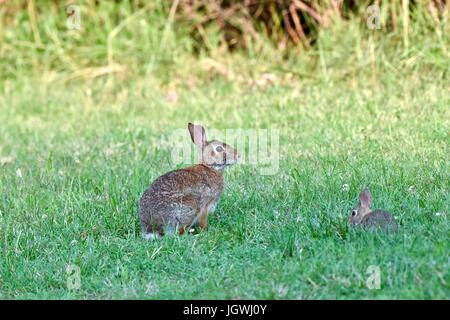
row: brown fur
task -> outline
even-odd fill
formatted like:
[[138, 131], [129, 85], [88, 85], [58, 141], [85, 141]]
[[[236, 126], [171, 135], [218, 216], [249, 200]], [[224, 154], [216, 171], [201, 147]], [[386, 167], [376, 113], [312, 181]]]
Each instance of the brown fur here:
[[[140, 217], [143, 234], [156, 233], [163, 236], [167, 229], [176, 230], [181, 234], [198, 219], [200, 228], [206, 230], [208, 213], [214, 210], [224, 187], [223, 170], [227, 166], [235, 163], [239, 157], [238, 151], [218, 141], [206, 141], [205, 131], [202, 127], [189, 124], [189, 129], [193, 142], [202, 150], [202, 163], [183, 169], [171, 171], [157, 178], [144, 193], [140, 201]], [[211, 155], [211, 150], [217, 147], [220, 143], [224, 152], [216, 152], [213, 158], [204, 155]]]

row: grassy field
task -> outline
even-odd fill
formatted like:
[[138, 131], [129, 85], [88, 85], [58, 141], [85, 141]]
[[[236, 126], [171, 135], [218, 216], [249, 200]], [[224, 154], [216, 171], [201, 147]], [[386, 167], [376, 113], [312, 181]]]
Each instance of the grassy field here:
[[[58, 57], [51, 61], [42, 53], [20, 52], [16, 60], [2, 63], [5, 78], [0, 86], [0, 299], [47, 299], [137, 299], [368, 299], [450, 299], [449, 160], [450, 103], [448, 65], [448, 38], [430, 31], [412, 35], [407, 47], [399, 39], [388, 36], [367, 37], [357, 24], [350, 22], [321, 34], [316, 48], [283, 61], [270, 47], [259, 53], [222, 54], [221, 50], [197, 57], [182, 52], [183, 43], [173, 39], [167, 42], [178, 49], [160, 59], [162, 46], [148, 52], [148, 63], [139, 64], [142, 52], [138, 50], [136, 56], [117, 48], [114, 62], [127, 67], [127, 71], [100, 73], [100, 63], [93, 69], [54, 68], [62, 65], [66, 52], [58, 51], [56, 40], [48, 54]], [[208, 231], [149, 242], [141, 238], [137, 207], [139, 197], [156, 177], [176, 167], [171, 161], [171, 145], [163, 142], [175, 129], [186, 128], [187, 122], [201, 120], [207, 128], [278, 129], [280, 134], [279, 169], [275, 175], [261, 175], [258, 167], [244, 164], [229, 168], [225, 174], [226, 186], [215, 214], [210, 216]], [[397, 234], [348, 230], [347, 217], [362, 187], [370, 186], [376, 207], [391, 211], [401, 227]], [[381, 288], [368, 290], [369, 266], [377, 266], [381, 272]], [[80, 288], [69, 288], [74, 275], [67, 267], [80, 268]], [[263, 80], [269, 72], [271, 81]]]

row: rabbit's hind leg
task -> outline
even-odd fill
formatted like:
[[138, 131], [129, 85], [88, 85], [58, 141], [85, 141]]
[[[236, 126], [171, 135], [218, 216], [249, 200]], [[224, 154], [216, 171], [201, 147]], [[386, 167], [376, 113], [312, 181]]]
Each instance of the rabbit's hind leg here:
[[208, 214], [214, 212], [217, 203], [217, 199], [212, 199], [207, 205], [200, 209], [200, 211], [198, 217], [199, 223], [199, 227], [203, 230], [205, 230], [207, 227], [207, 222]]
[[207, 226], [208, 208], [208, 206], [206, 206], [200, 210], [199, 217], [199, 226], [202, 230], [206, 230]]
[[169, 224], [171, 231], [171, 233], [177, 232], [181, 235], [185, 233], [186, 229], [187, 229], [194, 223], [197, 216], [198, 209], [189, 206], [184, 205], [177, 208], [177, 210], [172, 211], [172, 218]]

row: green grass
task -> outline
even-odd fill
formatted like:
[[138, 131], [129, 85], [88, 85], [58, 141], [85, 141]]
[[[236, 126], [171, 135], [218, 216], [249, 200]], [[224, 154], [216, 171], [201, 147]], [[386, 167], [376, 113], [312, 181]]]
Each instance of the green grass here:
[[[152, 299], [240, 298], [273, 299], [412, 299], [446, 299], [450, 298], [449, 159], [450, 106], [448, 71], [448, 39], [430, 32], [416, 35], [409, 48], [400, 47], [394, 34], [370, 39], [353, 22], [325, 31], [315, 49], [284, 61], [267, 47], [256, 57], [254, 53], [229, 55], [213, 51], [210, 56], [243, 80], [204, 67], [209, 56], [194, 57], [176, 52], [169, 55], [166, 64], [155, 58], [161, 54], [159, 47], [148, 53], [149, 63], [141, 70], [135, 60], [146, 59], [143, 50], [128, 59], [118, 47], [117, 63], [129, 66], [128, 73], [95, 78], [81, 76], [71, 80], [66, 77], [72, 70], [60, 61], [52, 61], [64, 71], [53, 68], [45, 53], [24, 52], [0, 66], [9, 73], [0, 87], [0, 158], [14, 156], [14, 160], [0, 167], [0, 299], [38, 299], [85, 298]], [[141, 239], [137, 208], [140, 195], [156, 177], [175, 168], [170, 159], [171, 145], [163, 142], [175, 129], [186, 128], [187, 122], [201, 120], [208, 129], [242, 128], [247, 129], [278, 128], [280, 133], [280, 167], [275, 175], [261, 176], [258, 166], [236, 165], [225, 172], [226, 186], [215, 213], [209, 217], [209, 231], [150, 242]], [[348, 230], [347, 216], [364, 186], [370, 186], [375, 206], [392, 212], [400, 225], [398, 234]], [[67, 289], [67, 265], [77, 265], [81, 272], [81, 289]], [[366, 285], [370, 265], [380, 266], [382, 288], [370, 291]], [[258, 79], [262, 72], [273, 72], [280, 80], [264, 89], [252, 86], [250, 79]], [[374, 60], [367, 60], [366, 47], [375, 40]], [[165, 97], [174, 91], [179, 99], [174, 104]], [[25, 67], [33, 58], [44, 63], [35, 63], [32, 71]], [[295, 74], [288, 77], [283, 69]]]
[[[95, 101], [103, 90], [101, 85], [91, 86], [92, 95], [86, 95], [87, 86], [53, 87], [43, 92], [27, 81], [22, 81], [11, 92], [2, 94], [1, 127], [1, 155], [16, 155], [15, 161], [1, 168], [0, 228], [1, 236], [0, 284], [2, 298], [449, 298], [449, 226], [448, 99], [444, 82], [428, 81], [403, 89], [402, 85], [371, 91], [346, 91], [347, 83], [315, 83], [272, 87], [264, 91], [252, 91], [220, 80], [193, 90], [180, 90], [180, 102], [175, 106], [168, 104], [149, 86], [139, 94], [132, 88], [139, 83], [123, 84], [123, 89], [132, 92], [126, 99], [112, 98], [103, 105]], [[207, 232], [179, 237], [167, 237], [160, 241], [146, 242], [140, 238], [137, 210], [139, 196], [157, 176], [173, 168], [170, 162], [170, 148], [160, 146], [159, 137], [177, 128], [184, 128], [190, 119], [203, 119], [209, 128], [278, 128], [280, 132], [280, 170], [275, 176], [261, 176], [258, 168], [242, 165], [226, 171], [227, 185]], [[360, 189], [367, 185], [371, 187], [376, 207], [391, 210], [401, 225], [398, 235], [351, 232], [346, 228], [346, 215], [354, 204]], [[65, 268], [69, 263], [80, 266], [82, 285], [79, 291], [67, 291]], [[382, 272], [381, 290], [368, 290], [365, 285], [368, 265], [379, 265]], [[349, 191], [341, 190], [344, 184], [349, 184]]]

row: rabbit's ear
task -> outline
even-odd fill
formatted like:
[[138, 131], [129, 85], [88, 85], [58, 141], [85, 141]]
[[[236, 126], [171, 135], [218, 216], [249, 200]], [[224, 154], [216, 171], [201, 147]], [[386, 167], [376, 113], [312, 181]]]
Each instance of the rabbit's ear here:
[[369, 207], [371, 206], [372, 198], [370, 191], [369, 192], [368, 188], [366, 188], [361, 192], [359, 197], [361, 206], [365, 207]]
[[195, 125], [189, 122], [188, 127], [193, 143], [202, 149], [206, 146], [206, 135], [204, 127], [199, 125]]

